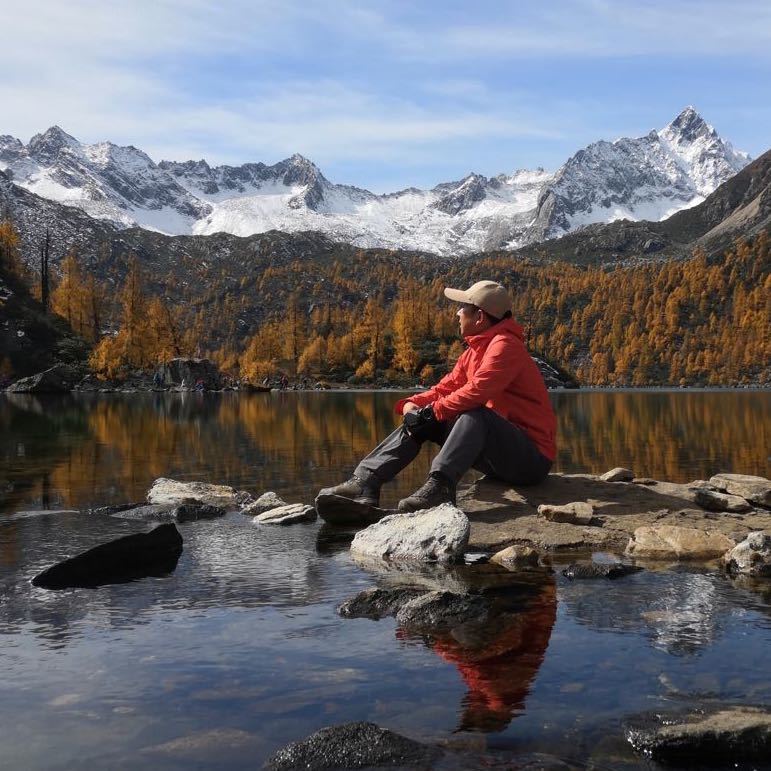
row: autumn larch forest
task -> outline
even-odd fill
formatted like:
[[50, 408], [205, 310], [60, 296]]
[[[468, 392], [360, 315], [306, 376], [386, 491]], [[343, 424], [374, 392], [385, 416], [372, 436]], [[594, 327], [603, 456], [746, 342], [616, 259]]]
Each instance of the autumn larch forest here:
[[[409, 385], [435, 382], [463, 351], [452, 306], [441, 296], [444, 286], [466, 286], [481, 278], [493, 278], [508, 287], [514, 300], [514, 317], [524, 326], [528, 348], [583, 386], [718, 386], [763, 385], [771, 383], [769, 306], [771, 301], [768, 233], [762, 233], [752, 241], [739, 240], [724, 254], [710, 258], [698, 250], [688, 259], [615, 266], [577, 266], [563, 262], [541, 263], [499, 253], [434, 264], [430, 258], [384, 250], [351, 249], [320, 259], [290, 259], [268, 264], [254, 279], [229, 276], [202, 289], [150, 275], [149, 268], [130, 254], [120, 283], [99, 279], [89, 256], [72, 251], [61, 259], [56, 277], [49, 274], [47, 248], [43, 245], [38, 268], [19, 254], [20, 237], [11, 221], [0, 222], [0, 266], [20, 279], [51, 313], [62, 317], [89, 348], [88, 363], [100, 377], [116, 379], [138, 370], [147, 371], [175, 356], [207, 356], [233, 377], [255, 383], [277, 376], [354, 384]], [[12, 378], [19, 364], [0, 356], [0, 374]]]

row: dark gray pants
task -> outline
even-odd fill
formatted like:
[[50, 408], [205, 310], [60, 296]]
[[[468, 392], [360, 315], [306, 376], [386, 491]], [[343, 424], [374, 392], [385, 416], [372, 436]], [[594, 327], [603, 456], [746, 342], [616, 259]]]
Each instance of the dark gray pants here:
[[487, 407], [480, 407], [461, 414], [452, 420], [431, 424], [428, 430], [422, 429], [419, 437], [410, 436], [402, 425], [393, 432], [359, 463], [354, 473], [361, 478], [376, 481], [381, 484], [390, 481], [418, 455], [424, 441], [428, 440], [440, 445], [441, 449], [432, 462], [431, 472], [440, 472], [456, 483], [470, 467], [511, 484], [522, 485], [535, 484], [546, 477], [553, 463], [540, 453], [530, 438], [520, 429]]

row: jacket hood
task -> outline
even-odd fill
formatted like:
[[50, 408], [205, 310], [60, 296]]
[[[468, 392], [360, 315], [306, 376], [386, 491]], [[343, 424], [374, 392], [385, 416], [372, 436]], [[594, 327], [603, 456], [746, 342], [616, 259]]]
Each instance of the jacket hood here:
[[465, 339], [470, 346], [474, 347], [491, 339], [499, 334], [509, 334], [518, 338], [519, 340], [524, 341], [524, 334], [523, 327], [512, 318], [506, 318], [478, 335], [467, 336]]

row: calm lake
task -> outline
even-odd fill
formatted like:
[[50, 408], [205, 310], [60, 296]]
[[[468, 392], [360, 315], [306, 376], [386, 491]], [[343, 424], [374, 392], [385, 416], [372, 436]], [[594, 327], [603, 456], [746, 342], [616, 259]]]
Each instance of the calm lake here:
[[[485, 627], [439, 637], [410, 635], [389, 618], [378, 622], [338, 618], [335, 606], [361, 589], [393, 583], [399, 576], [370, 573], [350, 560], [347, 535], [313, 523], [284, 528], [258, 527], [241, 515], [179, 525], [185, 550], [171, 575], [101, 588], [51, 591], [31, 587], [30, 578], [52, 563], [109, 539], [147, 528], [141, 523], [85, 513], [41, 513], [141, 500], [157, 476], [224, 483], [256, 493], [273, 490], [289, 501], [311, 501], [319, 488], [345, 479], [357, 461], [395, 425], [395, 393], [292, 392], [264, 394], [124, 394], [60, 397], [0, 396], [0, 730], [1, 766], [12, 768], [256, 768], [278, 748], [324, 726], [364, 719], [423, 741], [451, 744], [465, 753], [457, 767], [515, 767], [538, 752], [562, 759], [566, 768], [658, 768], [634, 755], [622, 736], [623, 719], [642, 712], [723, 703], [771, 704], [771, 585], [738, 585], [715, 570], [645, 571], [614, 582], [570, 582], [559, 573], [536, 580], [510, 579], [518, 608]], [[601, 473], [616, 465], [632, 468], [637, 475], [683, 482], [729, 471], [769, 476], [771, 393], [767, 392], [553, 392], [559, 423], [558, 471]], [[427, 451], [384, 493], [388, 506], [423, 482], [432, 455]], [[458, 566], [442, 579], [465, 585], [487, 581], [477, 568]], [[423, 580], [437, 581], [436, 571], [427, 567]]]

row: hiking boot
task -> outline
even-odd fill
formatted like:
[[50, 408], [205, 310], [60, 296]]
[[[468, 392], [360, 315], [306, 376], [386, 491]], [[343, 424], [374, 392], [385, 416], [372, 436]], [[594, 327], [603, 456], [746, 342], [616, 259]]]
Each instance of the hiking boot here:
[[319, 491], [318, 496], [327, 495], [334, 495], [344, 497], [352, 500], [356, 502], [378, 507], [379, 505], [380, 485], [370, 481], [366, 481], [355, 475], [353, 475], [350, 479], [345, 482], [329, 488], [325, 488]]
[[420, 488], [407, 498], [400, 500], [397, 507], [399, 512], [410, 512], [434, 507], [444, 503], [456, 503], [456, 484], [440, 472], [431, 472], [427, 480]]

